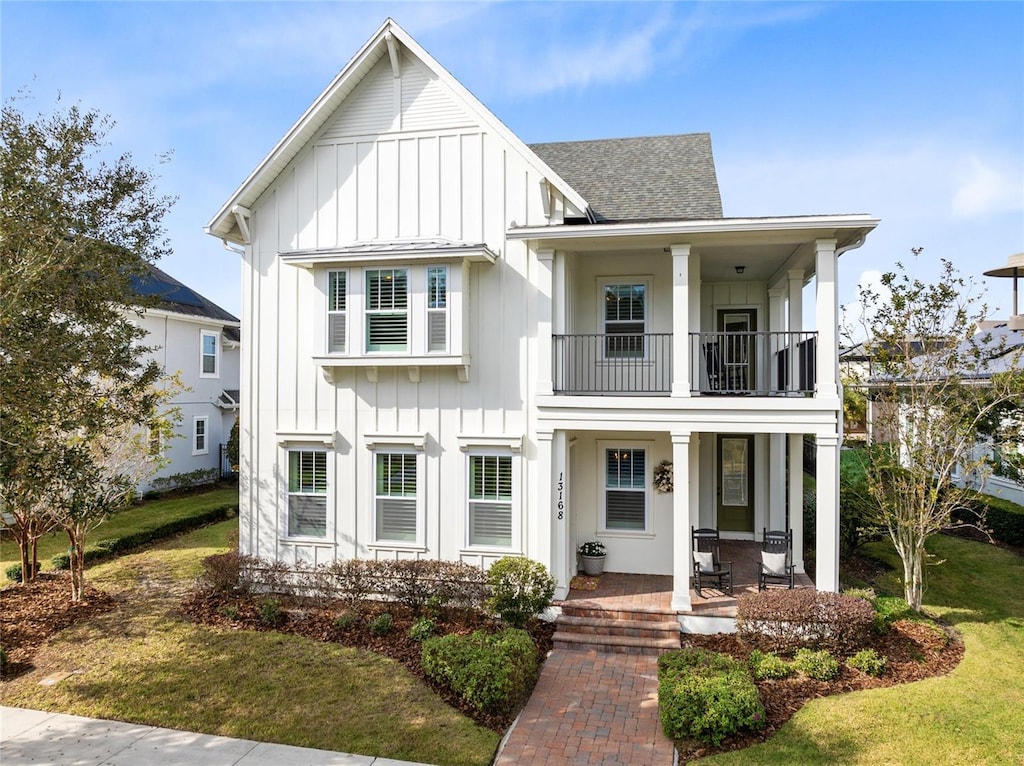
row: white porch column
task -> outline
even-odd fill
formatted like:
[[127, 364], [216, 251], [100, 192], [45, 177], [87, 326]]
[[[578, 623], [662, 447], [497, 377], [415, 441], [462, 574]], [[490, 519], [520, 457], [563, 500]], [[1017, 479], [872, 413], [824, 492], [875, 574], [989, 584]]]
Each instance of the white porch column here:
[[[788, 279], [788, 332], [793, 333], [800, 333], [803, 329], [803, 270], [795, 269], [787, 271]], [[788, 381], [787, 390], [794, 391], [799, 390], [799, 349], [796, 336], [790, 334], [788, 342], [789, 353], [788, 358]]]
[[672, 290], [672, 383], [671, 396], [676, 397], [689, 397], [691, 393], [690, 358], [689, 349], [690, 303], [690, 244], [671, 245], [673, 277]]
[[765, 524], [770, 530], [786, 529], [786, 434], [772, 433], [769, 437], [769, 463], [768, 512]]
[[789, 456], [789, 527], [793, 533], [793, 555], [796, 572], [805, 572], [803, 555], [804, 545], [803, 506], [803, 434], [788, 434]]
[[553, 351], [552, 347], [553, 287], [552, 273], [554, 257], [554, 249], [541, 249], [536, 253], [539, 266], [536, 281], [538, 299], [537, 300], [537, 395], [551, 395], [553, 391], [552, 367]]
[[816, 397], [828, 397], [835, 398], [839, 396], [838, 383], [838, 299], [836, 239], [821, 239], [815, 241], [816, 281], [816, 326], [818, 334], [816, 353]]
[[544, 429], [536, 433], [536, 487], [534, 493], [536, 513], [524, 515], [528, 525], [525, 555], [546, 565], [556, 580], [556, 597], [563, 598], [568, 591], [568, 581], [564, 576], [565, 565], [564, 554], [555, 542], [559, 536], [555, 510], [557, 494], [554, 479], [554, 431]]
[[817, 490], [816, 505], [816, 586], [819, 591], [839, 592], [839, 439], [837, 435], [817, 436], [816, 465]]
[[673, 499], [673, 587], [672, 608], [677, 611], [689, 611], [691, 607], [690, 586], [692, 567], [692, 556], [690, 532], [692, 476], [691, 467], [690, 433], [671, 433], [673, 449], [674, 482]]

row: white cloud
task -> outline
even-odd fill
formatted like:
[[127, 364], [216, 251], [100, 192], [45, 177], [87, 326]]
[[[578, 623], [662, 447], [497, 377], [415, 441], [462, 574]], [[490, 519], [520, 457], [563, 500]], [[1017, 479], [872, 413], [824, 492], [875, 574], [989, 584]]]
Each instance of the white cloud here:
[[862, 272], [857, 282], [857, 300], [841, 305], [840, 327], [844, 337], [843, 344], [855, 344], [867, 339], [867, 329], [873, 317], [870, 300], [866, 307], [864, 301], [860, 297], [863, 293], [877, 295], [879, 300], [883, 302], [890, 296], [890, 292], [882, 283], [882, 271], [870, 269]]
[[992, 213], [1024, 209], [1024, 190], [1019, 180], [1016, 184], [1008, 177], [977, 157], [972, 155], [963, 162], [964, 169], [959, 174], [960, 181], [952, 200], [952, 213], [959, 218], [971, 218], [985, 216]]

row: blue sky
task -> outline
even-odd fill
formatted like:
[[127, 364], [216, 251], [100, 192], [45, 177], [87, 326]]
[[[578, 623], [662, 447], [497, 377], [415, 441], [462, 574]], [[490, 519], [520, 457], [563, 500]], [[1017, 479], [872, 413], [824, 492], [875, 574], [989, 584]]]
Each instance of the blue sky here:
[[[990, 305], [1009, 312], [1009, 280], [982, 280], [981, 271], [1003, 265], [1009, 254], [1024, 250], [1024, 3], [811, 3], [389, 3], [223, 2], [6, 2], [0, 8], [0, 83], [5, 100], [25, 86], [32, 96], [19, 106], [24, 112], [51, 112], [56, 96], [111, 115], [118, 123], [109, 137], [113, 149], [131, 152], [138, 164], [159, 168], [161, 192], [180, 198], [166, 222], [174, 251], [160, 266], [237, 315], [240, 305], [239, 260], [201, 230], [205, 223], [387, 16], [392, 16], [523, 140], [533, 142], [710, 131], [726, 216], [868, 212], [883, 219], [864, 247], [841, 258], [841, 302], [854, 301], [857, 283], [910, 258], [910, 247], [926, 248], [915, 271], [928, 281], [937, 278], [939, 257], [988, 284]], [[157, 166], [157, 158], [170, 150], [172, 160]]]

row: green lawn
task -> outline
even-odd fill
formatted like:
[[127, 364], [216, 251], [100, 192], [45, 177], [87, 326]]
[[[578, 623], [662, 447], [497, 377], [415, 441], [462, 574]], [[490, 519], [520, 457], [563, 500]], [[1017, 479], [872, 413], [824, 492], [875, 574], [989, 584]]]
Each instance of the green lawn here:
[[[124, 556], [87, 569], [87, 582], [126, 599], [118, 609], [63, 632], [36, 655], [34, 671], [0, 685], [3, 704], [251, 739], [405, 760], [483, 766], [492, 760], [500, 737], [459, 714], [398, 663], [373, 653], [281, 634], [217, 629], [185, 622], [176, 612], [182, 594], [199, 571], [201, 558], [227, 548], [238, 521], [230, 520], [185, 534], [136, 554]], [[73, 670], [77, 672], [51, 687], [38, 683], [49, 674]]]
[[[89, 548], [100, 541], [150, 529], [163, 524], [226, 505], [238, 503], [238, 487], [218, 487], [210, 491], [185, 497], [160, 499], [145, 502], [114, 515], [89, 534], [86, 541]], [[68, 552], [68, 539], [63, 531], [54, 531], [40, 538], [38, 545], [38, 558], [42, 571], [52, 569], [51, 559], [54, 555]], [[17, 544], [6, 536], [0, 543], [0, 580], [3, 572], [8, 566], [21, 562]]]
[[[769, 741], [758, 746], [701, 760], [702, 764], [895, 764], [901, 765], [1024, 764], [1024, 559], [997, 547], [939, 535], [927, 546], [938, 564], [927, 569], [925, 609], [955, 625], [962, 634], [965, 646], [964, 660], [950, 675], [901, 686], [820, 699], [807, 705]], [[894, 564], [898, 561], [887, 542], [870, 545], [870, 553]], [[892, 594], [902, 593], [897, 573], [887, 575], [880, 589]]]

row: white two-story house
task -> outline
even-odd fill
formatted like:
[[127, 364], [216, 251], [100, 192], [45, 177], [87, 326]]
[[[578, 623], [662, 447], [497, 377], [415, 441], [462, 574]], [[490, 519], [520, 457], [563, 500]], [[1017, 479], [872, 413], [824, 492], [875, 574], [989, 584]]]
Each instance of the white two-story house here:
[[226, 443], [237, 416], [239, 404], [240, 330], [238, 318], [160, 269], [150, 265], [145, 276], [133, 279], [133, 289], [151, 302], [134, 321], [148, 333], [141, 343], [153, 349], [147, 358], [156, 359], [166, 375], [176, 375], [182, 388], [170, 402], [180, 417], [174, 436], [161, 445], [167, 462], [140, 487], [140, 491], [172, 488], [182, 483], [200, 483], [218, 480], [224, 469], [220, 448]]
[[[802, 444], [805, 433], [817, 438], [817, 588], [838, 589], [838, 457], [842, 431], [837, 352], [837, 258], [860, 245], [879, 221], [867, 215], [724, 218], [708, 134], [525, 145], [394, 22], [387, 20], [211, 219], [207, 233], [243, 247], [241, 452], [242, 456], [241, 549], [246, 554], [313, 565], [340, 558], [437, 558], [486, 565], [504, 555], [524, 555], [548, 565], [563, 596], [576, 569], [576, 546], [588, 539], [606, 543], [608, 571], [672, 575], [674, 608], [684, 613], [691, 605], [691, 526], [717, 527], [724, 536], [753, 540], [763, 527], [793, 529], [797, 566], [802, 568]], [[662, 460], [674, 464], [674, 491], [656, 492], [651, 477]], [[813, 310], [802, 299], [807, 285], [814, 284]]]

